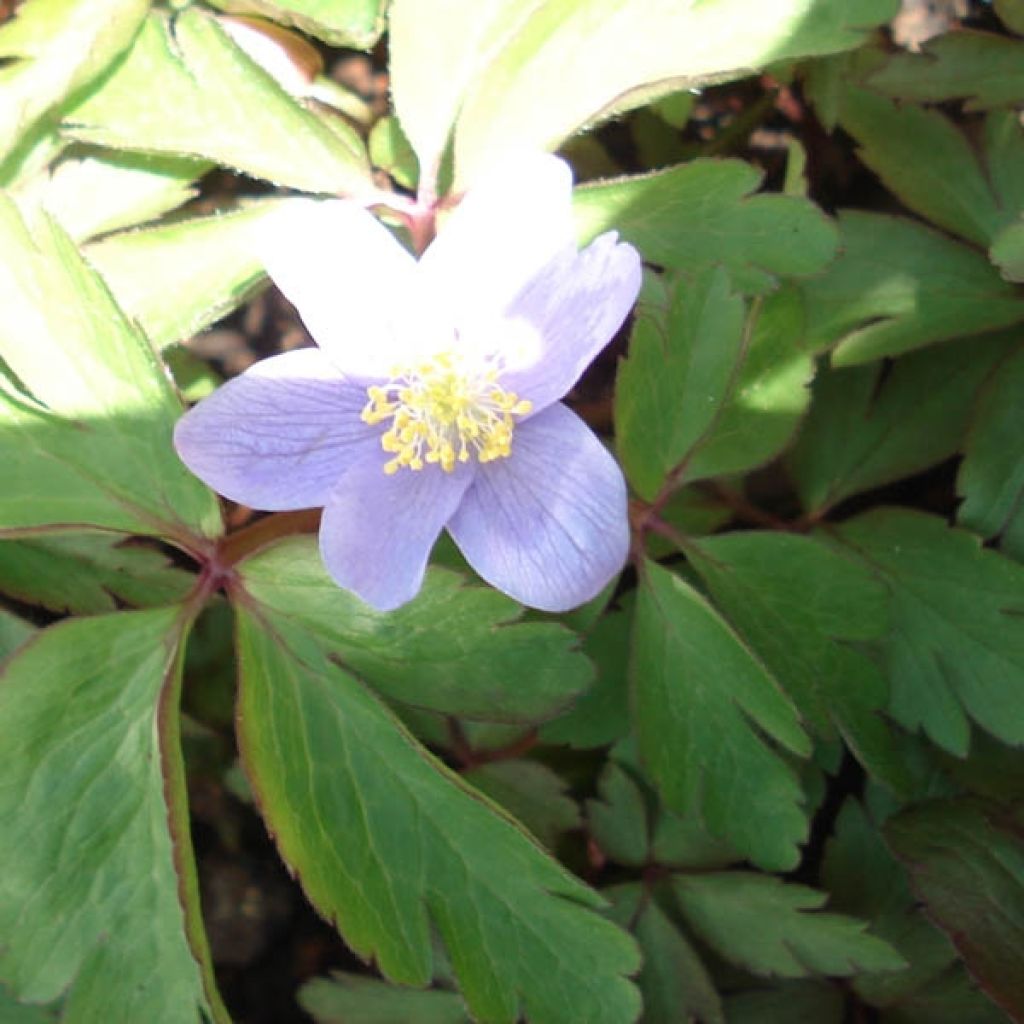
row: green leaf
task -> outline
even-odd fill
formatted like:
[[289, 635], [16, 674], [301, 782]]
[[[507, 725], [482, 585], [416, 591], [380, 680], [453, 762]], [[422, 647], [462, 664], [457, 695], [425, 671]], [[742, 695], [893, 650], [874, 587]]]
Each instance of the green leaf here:
[[8, 657], [35, 633], [35, 628], [29, 623], [15, 615], [0, 606], [0, 661]]
[[535, 761], [519, 760], [504, 760], [474, 768], [464, 773], [463, 778], [490, 799], [501, 806], [521, 823], [549, 850], [553, 850], [564, 833], [579, 828], [581, 824], [581, 815], [578, 805], [568, 794], [568, 783], [545, 765]]
[[825, 741], [834, 738], [836, 728], [872, 775], [898, 790], [909, 791], [912, 783], [902, 762], [902, 752], [880, 714], [889, 699], [885, 678], [873, 662], [853, 645], [881, 639], [889, 627], [887, 590], [864, 565], [810, 537], [760, 531], [722, 535], [694, 542], [690, 559], [725, 615], [773, 674], [780, 688], [791, 698], [805, 720]]
[[704, 1024], [725, 1024], [721, 1003], [711, 978], [694, 949], [654, 898], [639, 883], [628, 883], [603, 891], [613, 904], [610, 916], [619, 924], [630, 929], [638, 940], [643, 956], [643, 968], [637, 980], [644, 1000], [643, 1024], [678, 1024], [683, 1021], [699, 1020]]
[[87, 533], [47, 534], [15, 541], [0, 541], [0, 591], [26, 603], [37, 604], [55, 612], [87, 615], [116, 610], [119, 601], [138, 608], [178, 602], [184, 599], [195, 580], [193, 575], [170, 565], [165, 555], [153, 548], [110, 533]]
[[245, 767], [285, 862], [298, 874], [312, 903], [333, 921], [359, 956], [373, 956], [388, 979], [421, 986], [432, 978], [431, 931], [436, 930], [445, 945], [471, 1012], [480, 1021], [513, 1023], [522, 1014], [538, 1024], [556, 1024], [571, 1016], [612, 1024], [632, 1022], [639, 1010], [637, 993], [623, 976], [638, 967], [635, 949], [625, 936], [592, 912], [599, 898], [550, 859], [508, 819], [421, 748], [372, 694], [330, 659], [319, 638], [287, 615], [248, 601], [237, 610], [241, 680], [239, 736]]
[[0, 328], [0, 358], [14, 378], [0, 374], [0, 457], [7, 484], [0, 491], [0, 531], [57, 524], [162, 535], [188, 547], [194, 534], [214, 536], [222, 529], [216, 498], [179, 462], [171, 443], [172, 428], [183, 407], [149, 345], [117, 307], [103, 283], [56, 224], [42, 216], [29, 230], [10, 201], [0, 199], [0, 246], [6, 257], [0, 276], [0, 305], [5, 311]]
[[840, 123], [859, 143], [858, 155], [906, 206], [938, 225], [975, 243], [987, 246], [1007, 219], [993, 193], [983, 167], [965, 135], [940, 112], [910, 105], [898, 106], [883, 97], [855, 87], [848, 87], [844, 94], [840, 110]]
[[963, 799], [929, 802], [902, 813], [888, 822], [884, 834], [899, 858], [908, 866], [916, 893], [927, 908], [930, 917], [945, 930], [985, 992], [1015, 1020], [1024, 1015], [1024, 852], [1020, 840], [1020, 823], [981, 802]]
[[1015, 282], [1024, 282], [1024, 221], [1018, 221], [1008, 225], [995, 236], [989, 252], [990, 259], [1000, 270], [1002, 276], [1005, 280]]
[[805, 981], [793, 981], [772, 989], [748, 991], [726, 997], [724, 1004], [728, 1024], [841, 1024], [845, 1019], [844, 996], [838, 987], [823, 982]]
[[644, 866], [650, 860], [650, 823], [646, 796], [637, 780], [614, 759], [608, 761], [598, 780], [599, 799], [587, 800], [587, 818], [591, 837], [607, 857], [619, 864], [636, 867]]
[[107, 237], [86, 247], [87, 258], [98, 269], [124, 310], [141, 326], [157, 349], [189, 338], [246, 302], [266, 281], [263, 265], [256, 253], [254, 229], [264, 217], [281, 206], [280, 202], [253, 202], [237, 210], [163, 224]]
[[719, 408], [729, 389], [749, 338], [744, 329], [746, 311], [742, 298], [732, 292], [726, 272], [720, 268], [710, 268], [692, 278], [680, 275], [671, 282], [668, 309], [643, 304], [639, 307], [627, 358], [620, 364], [616, 383], [615, 408], [617, 450], [631, 484], [642, 497], [652, 501], [662, 488], [672, 470], [679, 466], [697, 443], [713, 428]]
[[4, 784], [0, 791], [0, 859], [5, 867], [0, 879], [0, 972], [20, 998], [46, 1002], [67, 990], [62, 1018], [67, 1024], [88, 1024], [100, 1020], [132, 1020], [172, 1024], [227, 1019], [216, 994], [198, 907], [198, 894], [191, 854], [177, 726], [182, 609], [177, 607], [72, 620], [44, 631], [5, 666], [0, 687], [0, 757], [4, 766]]
[[609, 745], [626, 735], [630, 726], [628, 674], [629, 640], [632, 627], [632, 605], [624, 602], [625, 608], [602, 615], [583, 638], [582, 650], [596, 668], [596, 678], [592, 686], [579, 696], [567, 712], [541, 726], [539, 737], [543, 743], [566, 744], [579, 750]]
[[885, 942], [867, 932], [865, 923], [851, 917], [820, 911], [828, 896], [805, 886], [786, 883], [775, 877], [745, 872], [727, 872], [698, 875], [675, 875], [671, 884], [681, 912], [699, 937], [727, 960], [759, 975], [795, 978], [816, 974], [846, 977], [863, 970], [895, 970], [904, 966], [904, 960]]
[[213, 6], [234, 13], [259, 15], [284, 25], [295, 27], [335, 47], [346, 47], [365, 50], [371, 49], [383, 31], [386, 0], [210, 0]]
[[957, 479], [957, 491], [965, 498], [958, 511], [959, 524], [987, 538], [1001, 535], [1004, 551], [1024, 560], [1024, 404], [1020, 401], [1024, 392], [1024, 350], [1015, 353], [1000, 366], [989, 386], [982, 391], [966, 443], [965, 455]]
[[1024, 0], [994, 0], [994, 5], [996, 12], [1008, 29], [1024, 36]]
[[1024, 319], [1024, 302], [981, 253], [909, 220], [875, 213], [845, 211], [840, 214], [841, 255], [824, 274], [801, 284], [808, 329], [807, 347], [818, 352], [840, 342], [832, 357], [833, 365], [843, 366], [866, 362], [940, 341], [1007, 326]]
[[[484, 46], [477, 51], [474, 71], [480, 69], [460, 108], [454, 136], [457, 178], [462, 187], [471, 182], [487, 162], [517, 149], [553, 149], [584, 126], [688, 87], [747, 75], [775, 61], [853, 48], [863, 40], [866, 30], [891, 18], [897, 6], [889, 0], [852, 0], [840, 5], [820, 0], [769, 0], [752, 6], [747, 0], [707, 0], [699, 4], [666, 4], [660, 0], [637, 0], [624, 6], [619, 0], [595, 0], [582, 6], [575, 0], [556, 0], [531, 8], [497, 52]], [[438, 3], [417, 4], [417, 24], [423, 37], [420, 46], [394, 52], [396, 73], [402, 64], [425, 62], [434, 38]], [[437, 86], [416, 97], [397, 93], [399, 115], [405, 124], [408, 109], [436, 103]]]
[[947, 344], [901, 358], [890, 368], [880, 364], [821, 372], [814, 383], [812, 408], [787, 459], [787, 468], [807, 511], [817, 516], [852, 495], [915, 474], [955, 454], [963, 444], [979, 389], [1015, 339], [1012, 331], [1006, 335]]
[[298, 994], [299, 1005], [319, 1024], [394, 1024], [400, 1020], [414, 1024], [471, 1024], [462, 1000], [454, 993], [437, 990], [418, 991], [399, 988], [368, 976], [336, 971], [327, 978], [316, 978], [304, 984]]
[[[195, 181], [211, 167], [210, 163], [179, 157], [161, 157], [91, 150], [76, 146], [58, 162], [24, 184], [16, 193], [21, 205], [34, 204], [46, 209], [76, 241], [152, 220], [182, 205], [196, 195]], [[87, 204], [81, 200], [84, 194], [90, 198]]]
[[764, 667], [695, 590], [668, 571], [651, 562], [644, 564], [634, 630], [632, 668], [636, 722], [640, 754], [668, 807], [685, 816], [697, 816], [714, 836], [725, 838], [742, 854], [767, 869], [788, 869], [797, 865], [799, 844], [807, 835], [807, 822], [801, 807], [803, 795], [795, 773], [767, 738], [797, 755], [806, 756], [811, 748], [793, 707]]
[[333, 657], [388, 698], [431, 710], [494, 722], [533, 722], [553, 715], [586, 687], [593, 674], [589, 662], [575, 650], [576, 635], [556, 623], [515, 623], [522, 613], [521, 606], [490, 588], [466, 586], [462, 576], [443, 569], [431, 569], [418, 597], [395, 613], [378, 613], [329, 578], [312, 537], [291, 537], [260, 552], [241, 566], [242, 581], [248, 593], [281, 617], [314, 634]]
[[800, 197], [756, 193], [764, 173], [740, 160], [699, 159], [678, 167], [645, 175], [583, 185], [574, 191], [574, 215], [581, 243], [613, 228], [640, 249], [646, 260], [670, 268], [695, 271], [715, 265], [724, 266], [745, 292], [766, 292], [776, 285], [778, 276], [798, 277], [820, 272], [835, 256], [839, 238], [834, 224], [812, 203]]
[[7, 988], [0, 983], [0, 1024], [56, 1024], [59, 1020], [59, 1005], [44, 1007], [17, 1002], [7, 992]]
[[251, 175], [302, 190], [329, 193], [366, 193], [372, 188], [365, 148], [354, 131], [338, 118], [329, 123], [299, 104], [233, 43], [214, 19], [192, 7], [172, 18], [155, 12], [148, 18], [126, 60], [98, 88], [75, 107], [65, 110], [62, 130], [70, 137], [103, 146], [146, 152], [183, 155], [212, 160]]
[[981, 547], [980, 537], [947, 527], [941, 519], [909, 510], [881, 509], [842, 524], [837, 537], [881, 576], [893, 594], [893, 627], [884, 651], [891, 692], [890, 713], [910, 730], [920, 728], [938, 745], [962, 758], [967, 752], [970, 733], [968, 716], [1000, 740], [1017, 746], [1024, 742], [1024, 567]]
[[149, 0], [29, 0], [19, 6], [16, 17], [0, 27], [0, 159], [9, 155], [36, 121], [70, 95], [98, 77], [128, 46], [142, 23], [149, 6]]
[[1024, 95], [1024, 42], [987, 32], [960, 29], [937, 36], [925, 43], [920, 54], [898, 53], [889, 56], [884, 64], [866, 78], [865, 83], [870, 89], [891, 97], [926, 102], [942, 102], [954, 99], [966, 98], [965, 110], [972, 111], [1002, 106], [1017, 106]]
[[398, 185], [411, 190], [415, 188], [419, 175], [418, 163], [415, 152], [402, 131], [399, 121], [394, 116], [386, 116], [377, 121], [371, 130], [368, 141], [370, 160], [374, 166], [387, 172]]

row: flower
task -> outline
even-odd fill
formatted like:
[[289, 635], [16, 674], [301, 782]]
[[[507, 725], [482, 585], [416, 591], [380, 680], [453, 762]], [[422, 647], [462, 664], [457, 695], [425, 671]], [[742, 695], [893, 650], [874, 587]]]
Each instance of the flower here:
[[609, 232], [578, 252], [571, 222], [571, 175], [566, 163], [549, 155], [513, 160], [467, 193], [418, 262], [362, 206], [343, 200], [288, 200], [262, 240], [267, 271], [298, 310], [318, 346], [265, 359], [200, 402], [176, 426], [175, 445], [184, 463], [208, 485], [233, 500], [264, 511], [323, 507], [319, 549], [332, 579], [381, 611], [396, 608], [417, 595], [433, 545], [444, 527], [480, 577], [527, 606], [563, 611], [593, 598], [623, 567], [629, 547], [626, 486], [616, 462], [585, 424], [559, 401], [620, 327], [640, 290], [641, 262], [636, 251]]

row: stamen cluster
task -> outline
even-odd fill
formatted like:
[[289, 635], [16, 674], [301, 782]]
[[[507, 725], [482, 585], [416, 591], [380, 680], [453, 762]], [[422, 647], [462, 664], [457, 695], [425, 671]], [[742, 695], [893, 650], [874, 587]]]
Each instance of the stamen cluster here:
[[381, 437], [381, 448], [394, 456], [382, 467], [389, 476], [404, 467], [418, 472], [429, 464], [438, 464], [446, 472], [453, 472], [457, 462], [465, 463], [474, 458], [483, 463], [510, 456], [515, 417], [530, 413], [533, 404], [505, 390], [497, 383], [501, 371], [493, 365], [470, 367], [450, 353], [443, 353], [411, 369], [395, 373], [387, 384], [370, 386], [367, 390], [369, 400], [361, 414], [362, 421], [372, 426], [391, 420], [391, 425]]

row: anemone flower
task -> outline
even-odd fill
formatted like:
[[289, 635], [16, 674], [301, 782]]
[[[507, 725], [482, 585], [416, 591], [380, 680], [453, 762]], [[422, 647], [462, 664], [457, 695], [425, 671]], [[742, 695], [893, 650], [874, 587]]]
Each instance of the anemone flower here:
[[418, 261], [364, 207], [342, 200], [286, 202], [264, 233], [260, 247], [270, 276], [295, 306], [318, 346], [268, 358], [222, 386], [183, 417], [174, 433], [178, 454], [193, 473], [229, 499], [263, 511], [324, 507], [318, 540], [326, 568], [335, 581], [381, 611], [395, 609], [418, 594], [431, 548], [444, 528], [481, 578], [526, 605], [549, 611], [565, 611], [594, 597], [621, 569], [628, 554], [627, 492], [618, 464], [579, 417], [559, 401], [623, 323], [641, 287], [641, 261], [636, 251], [609, 232], [578, 251], [571, 221], [571, 174], [564, 161], [539, 154], [510, 162], [468, 192]]

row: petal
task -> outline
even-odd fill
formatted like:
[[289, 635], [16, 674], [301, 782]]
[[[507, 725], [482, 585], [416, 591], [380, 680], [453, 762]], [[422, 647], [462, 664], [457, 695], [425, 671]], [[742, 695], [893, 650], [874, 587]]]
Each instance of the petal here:
[[336, 582], [382, 612], [392, 610], [412, 599], [420, 589], [431, 548], [473, 478], [472, 467], [460, 467], [450, 474], [433, 465], [420, 471], [402, 470], [389, 477], [382, 470], [386, 458], [382, 453], [354, 465], [341, 480], [326, 507], [320, 529], [320, 551], [327, 569]]
[[636, 300], [642, 280], [641, 257], [631, 245], [618, 242], [616, 232], [608, 232], [579, 253], [564, 251], [522, 289], [506, 310], [504, 323], [496, 333], [509, 368], [501, 377], [501, 386], [531, 401], [537, 413], [566, 394], [619, 329]]
[[263, 360], [219, 388], [182, 417], [175, 428], [174, 441], [179, 456], [191, 471], [220, 494], [250, 507], [269, 511], [323, 506], [337, 482], [355, 456], [379, 446], [378, 434], [362, 422], [359, 416], [368, 398], [364, 387], [343, 377], [317, 349], [304, 349]]
[[375, 217], [353, 201], [295, 199], [284, 202], [280, 210], [265, 220], [258, 229], [257, 246], [268, 273], [286, 297], [293, 303], [314, 340], [341, 371], [360, 377], [389, 377], [394, 367], [406, 363], [409, 347], [421, 329], [411, 322], [416, 261]]
[[534, 274], [575, 239], [571, 211], [572, 176], [567, 163], [549, 154], [535, 153], [504, 162], [467, 193], [453, 213], [443, 223], [437, 237], [420, 259], [419, 272], [423, 289], [454, 316], [463, 328], [484, 318], [493, 318]]
[[482, 465], [447, 529], [471, 565], [489, 583], [526, 605], [548, 611], [564, 611], [592, 599], [624, 566], [630, 542], [625, 481], [614, 459], [580, 419], [560, 403], [515, 428], [511, 457]]

